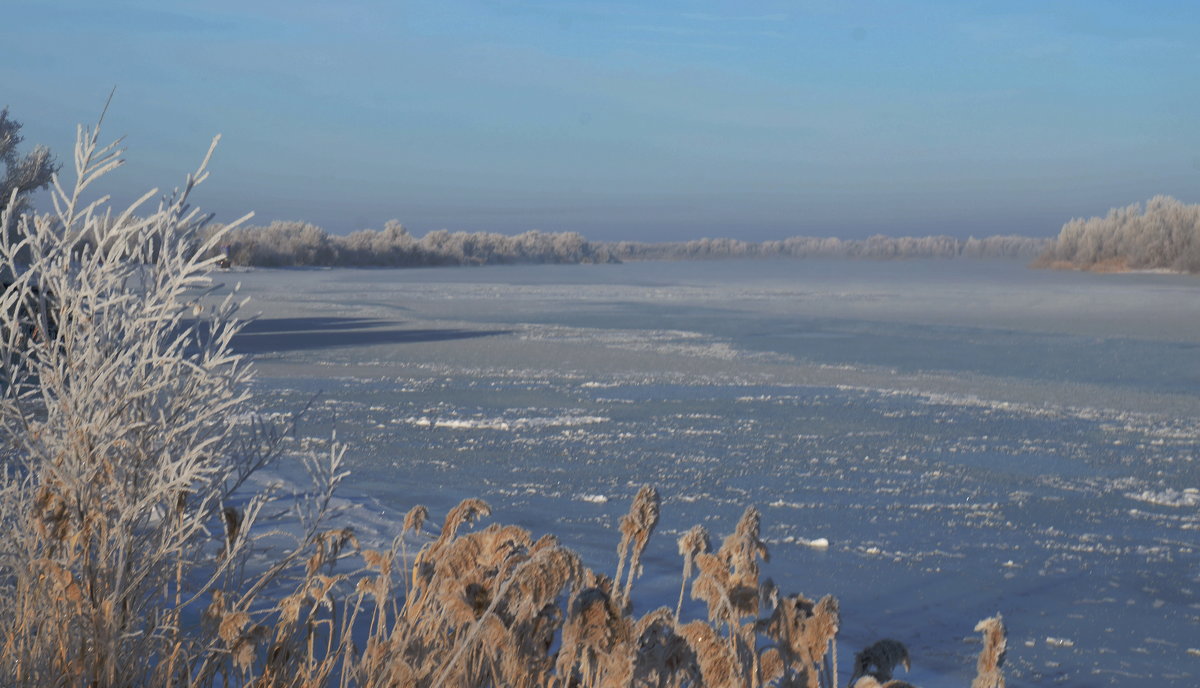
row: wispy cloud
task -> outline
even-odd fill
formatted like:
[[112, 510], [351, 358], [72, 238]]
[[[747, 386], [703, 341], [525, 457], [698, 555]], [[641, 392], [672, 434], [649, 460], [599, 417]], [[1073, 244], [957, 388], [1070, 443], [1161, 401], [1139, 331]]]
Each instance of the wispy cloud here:
[[716, 41], [727, 39], [734, 39], [740, 43], [745, 43], [746, 38], [777, 38], [784, 34], [774, 29], [764, 29], [752, 28], [745, 24], [735, 27], [730, 27], [726, 25], [718, 26], [710, 24], [698, 26], [688, 26], [672, 24], [637, 24], [623, 27], [623, 31], [671, 36], [706, 37]]
[[632, 46], [650, 46], [668, 48], [681, 48], [706, 50], [733, 51], [742, 50], [742, 46], [730, 43], [690, 41], [644, 40], [621, 40], [620, 44]]
[[1010, 15], [993, 17], [963, 23], [958, 26], [959, 32], [972, 43], [1000, 48], [1022, 58], [1038, 59], [1068, 54], [1073, 50], [1072, 38], [1066, 33], [1052, 29], [1042, 17]]
[[568, 4], [560, 1], [546, 2], [535, 0], [511, 0], [497, 5], [502, 9], [512, 11], [520, 11], [532, 13], [559, 15], [567, 13], [601, 17], [644, 17], [658, 14], [639, 5], [619, 2], [606, 2], [602, 0], [584, 0], [574, 1]]
[[14, 15], [19, 16], [21, 25], [26, 28], [51, 27], [57, 30], [70, 29], [115, 29], [153, 33], [191, 33], [224, 32], [237, 28], [237, 23], [230, 18], [215, 16], [210, 13], [196, 13], [157, 8], [114, 5], [110, 7], [81, 6], [71, 7], [55, 6], [47, 3], [20, 2], [6, 7], [5, 13], [11, 19]]
[[1179, 40], [1153, 35], [1112, 35], [1088, 31], [1080, 27], [1057, 25], [1051, 18], [1040, 15], [1001, 15], [958, 24], [959, 33], [973, 43], [997, 47], [1017, 57], [1034, 60], [1049, 59], [1086, 53], [1113, 53], [1150, 55], [1186, 50], [1193, 46]]
[[775, 23], [787, 21], [790, 17], [784, 13], [761, 14], [755, 15], [722, 15], [707, 13], [685, 13], [680, 16], [686, 19], [707, 22], [771, 22]]
[[685, 36], [711, 35], [712, 32], [707, 30], [688, 27], [660, 25], [632, 25], [624, 28], [629, 31]]
[[1131, 38], [1119, 41], [1116, 45], [1119, 50], [1134, 53], [1148, 53], [1171, 52], [1187, 50], [1196, 47], [1182, 41], [1154, 36], [1144, 36]]

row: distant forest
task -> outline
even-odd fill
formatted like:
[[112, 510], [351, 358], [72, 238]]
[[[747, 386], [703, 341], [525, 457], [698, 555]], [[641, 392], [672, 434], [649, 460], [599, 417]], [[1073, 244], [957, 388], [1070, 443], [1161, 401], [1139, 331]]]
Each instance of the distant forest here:
[[1050, 240], [1016, 236], [998, 236], [963, 240], [945, 236], [909, 237], [874, 236], [864, 240], [847, 240], [835, 238], [795, 237], [778, 241], [752, 242], [730, 239], [700, 239], [683, 242], [590, 242], [578, 233], [547, 233], [532, 231], [513, 236], [482, 232], [473, 233], [438, 230], [418, 238], [410, 234], [398, 221], [388, 221], [382, 230], [365, 229], [343, 236], [330, 234], [318, 226], [303, 222], [277, 221], [265, 226], [246, 226], [231, 232], [223, 248], [233, 265], [272, 267], [303, 266], [362, 266], [405, 267], [547, 263], [610, 263], [641, 260], [703, 260], [741, 258], [848, 258], [871, 259], [932, 258], [1009, 258], [1030, 260], [1042, 253]]
[[1200, 274], [1200, 205], [1187, 205], [1171, 197], [1159, 195], [1149, 200], [1144, 208], [1139, 204], [1113, 209], [1104, 217], [1072, 220], [1064, 225], [1057, 239], [1050, 244], [1034, 263], [1035, 267], [1118, 272], [1128, 270], [1161, 269]]
[[248, 226], [233, 230], [224, 242], [231, 264], [270, 267], [301, 266], [346, 266], [410, 267], [530, 263], [596, 263], [619, 262], [604, 245], [588, 241], [578, 233], [547, 233], [532, 231], [513, 236], [482, 232], [472, 233], [437, 230], [416, 239], [397, 221], [391, 220], [380, 230], [364, 229], [345, 235], [332, 235], [314, 224], [290, 221], [277, 221], [265, 226]]
[[757, 243], [731, 239], [700, 239], [683, 242], [648, 243], [634, 242], [617, 242], [606, 245], [621, 260], [699, 260], [733, 258], [844, 258], [881, 260], [912, 258], [996, 258], [1033, 259], [1044, 250], [1050, 240], [1019, 236], [994, 236], [978, 239], [973, 237], [965, 240], [947, 236], [897, 237], [876, 235], [864, 240], [850, 240], [833, 237], [798, 237]]

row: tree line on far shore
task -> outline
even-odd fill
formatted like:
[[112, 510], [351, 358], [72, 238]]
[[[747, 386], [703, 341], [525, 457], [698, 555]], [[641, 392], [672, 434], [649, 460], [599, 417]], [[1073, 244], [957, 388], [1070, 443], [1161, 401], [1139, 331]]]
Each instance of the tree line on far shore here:
[[727, 238], [694, 240], [682, 242], [645, 243], [624, 241], [610, 244], [615, 255], [622, 260], [698, 260], [732, 258], [852, 258], [880, 260], [914, 258], [1000, 258], [1033, 259], [1044, 249], [1049, 240], [1022, 236], [997, 236], [963, 239], [948, 236], [898, 237], [876, 235], [864, 240], [801, 236], [762, 242], [750, 242]]
[[[1158, 269], [1200, 274], [1200, 205], [1188, 205], [1162, 194], [1145, 203], [1111, 209], [1105, 217], [1075, 218], [1065, 224], [1055, 239], [1010, 235], [963, 239], [948, 236], [896, 237], [876, 235], [864, 240], [803, 236], [764, 242], [751, 242], [728, 238], [706, 238], [680, 242], [593, 242], [574, 232], [547, 233], [533, 230], [514, 236], [495, 233], [439, 230], [415, 238], [397, 220], [388, 221], [382, 230], [364, 229], [344, 236], [332, 235], [314, 224], [279, 220], [268, 225], [234, 228], [213, 252], [224, 252], [230, 264], [269, 267], [306, 266], [359, 266], [404, 267], [530, 263], [611, 263], [634, 260], [702, 260], [736, 258], [848, 258], [871, 259], [935, 258], [999, 258], [1032, 260], [1033, 267], [1111, 271]], [[7, 108], [0, 109], [0, 211], [7, 209], [15, 215], [25, 210], [31, 193], [48, 187], [60, 165], [43, 146], [23, 155], [19, 151], [21, 123], [9, 118]], [[106, 239], [82, 234], [75, 239], [78, 245], [104, 246]], [[209, 225], [207, 237], [222, 229], [220, 225]]]
[[1047, 247], [1048, 239], [1014, 236], [959, 239], [947, 236], [903, 237], [874, 236], [864, 240], [812, 237], [794, 237], [777, 241], [753, 242], [724, 238], [709, 238], [678, 242], [593, 242], [574, 232], [548, 233], [533, 230], [513, 236], [496, 233], [437, 230], [418, 238], [393, 219], [381, 230], [363, 229], [344, 236], [331, 234], [316, 225], [295, 221], [276, 221], [264, 226], [247, 226], [231, 231], [221, 245], [232, 265], [271, 267], [312, 266], [377, 267], [421, 267], [458, 265], [611, 263], [642, 260], [700, 260], [754, 258], [850, 258], [875, 259], [928, 258], [994, 258], [1033, 259]]
[[[458, 265], [483, 265], [529, 263], [596, 263], [619, 262], [604, 245], [587, 241], [582, 235], [573, 232], [553, 233], [530, 231], [514, 236], [483, 232], [472, 233], [437, 230], [418, 238], [393, 219], [381, 230], [364, 229], [345, 235], [332, 235], [316, 225], [293, 221], [277, 221], [265, 226], [249, 226], [232, 230], [222, 244], [231, 264], [268, 267], [310, 266], [379, 267], [420, 267]], [[208, 231], [219, 231], [219, 225]]]

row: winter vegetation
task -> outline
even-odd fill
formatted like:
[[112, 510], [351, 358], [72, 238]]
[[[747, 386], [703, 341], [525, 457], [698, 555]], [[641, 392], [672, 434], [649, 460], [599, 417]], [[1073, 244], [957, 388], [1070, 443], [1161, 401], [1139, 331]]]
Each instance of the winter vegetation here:
[[1007, 258], [1031, 260], [1044, 250], [1048, 240], [1017, 236], [996, 236], [963, 240], [947, 236], [909, 237], [874, 236], [866, 240], [846, 240], [837, 238], [799, 237], [758, 243], [725, 238], [655, 243], [631, 242], [592, 242], [577, 233], [547, 233], [532, 231], [515, 236], [492, 233], [472, 233], [437, 230], [416, 239], [397, 220], [390, 220], [382, 230], [361, 230], [345, 236], [333, 235], [310, 223], [277, 221], [265, 226], [243, 227], [230, 232], [221, 244], [232, 264], [271, 267], [294, 266], [377, 266], [400, 267], [534, 263], [606, 263], [640, 260], [700, 260], [766, 258], [846, 258], [879, 260], [911, 258]]
[[[416, 267], [458, 265], [484, 265], [526, 263], [599, 263], [614, 262], [614, 257], [605, 245], [587, 241], [577, 233], [547, 233], [532, 231], [513, 236], [491, 233], [471, 233], [442, 230], [431, 232], [418, 239], [409, 233], [398, 221], [391, 220], [380, 230], [364, 229], [345, 236], [331, 235], [321, 228], [305, 222], [277, 221], [265, 226], [249, 226], [231, 231], [221, 243], [232, 264], [271, 267], [296, 266], [345, 266]], [[221, 232], [223, 228], [215, 227], [209, 233]]]
[[839, 258], [880, 260], [914, 258], [1006, 258], [1029, 259], [1039, 254], [1045, 247], [1047, 240], [1021, 236], [994, 236], [978, 239], [973, 237], [963, 240], [948, 236], [894, 237], [876, 235], [864, 240], [849, 240], [832, 237], [796, 237], [758, 243], [725, 238], [656, 243], [620, 242], [610, 245], [614, 255], [621, 260], [702, 260], [732, 258]]
[[[0, 683], [7, 686], [703, 686], [839, 686], [836, 637], [842, 622], [836, 598], [783, 593], [760, 569], [769, 552], [760, 537], [760, 513], [751, 506], [715, 549], [706, 530], [695, 527], [678, 539], [683, 571], [678, 605], [635, 614], [634, 584], [659, 517], [659, 495], [649, 486], [640, 490], [619, 526], [618, 563], [612, 575], [592, 570], [554, 538], [511, 526], [469, 527], [490, 510], [481, 500], [465, 499], [432, 529], [426, 509], [415, 505], [398, 524], [391, 546], [363, 548], [330, 504], [343, 473], [341, 447], [324, 456], [298, 455], [313, 480], [310, 489], [288, 495], [261, 479], [285, 455], [282, 428], [255, 417], [248, 389], [253, 370], [229, 345], [239, 327], [237, 298], [211, 294], [212, 253], [237, 227], [208, 228], [187, 197], [206, 176], [205, 163], [151, 212], [138, 212], [155, 191], [118, 213], [103, 200], [83, 201], [88, 186], [121, 163], [114, 145], [99, 146], [98, 128], [79, 131], [72, 187], [53, 181], [54, 213], [17, 212], [15, 188], [1, 217], [0, 259], [15, 272], [0, 298], [0, 621]], [[856, 654], [851, 686], [908, 686], [892, 674], [910, 660], [901, 642], [885, 639]], [[997, 617], [979, 623], [983, 644], [973, 688], [1003, 687], [1004, 629]], [[682, 599], [688, 593], [708, 609], [705, 619], [681, 619]]]
[[0, 110], [0, 161], [3, 165], [3, 176], [0, 176], [0, 212], [11, 207], [14, 212], [24, 211], [28, 193], [48, 187], [58, 168], [48, 149], [42, 146], [36, 146], [31, 152], [21, 155], [17, 149], [22, 140], [20, 133], [22, 125], [9, 117], [7, 107]]
[[1171, 197], [1159, 195], [1149, 200], [1144, 206], [1137, 204], [1110, 210], [1106, 216], [1072, 220], [1064, 225], [1056, 240], [1049, 244], [1035, 263], [1036, 267], [1114, 272], [1130, 270], [1162, 269], [1181, 272], [1200, 273], [1200, 205], [1186, 205]]

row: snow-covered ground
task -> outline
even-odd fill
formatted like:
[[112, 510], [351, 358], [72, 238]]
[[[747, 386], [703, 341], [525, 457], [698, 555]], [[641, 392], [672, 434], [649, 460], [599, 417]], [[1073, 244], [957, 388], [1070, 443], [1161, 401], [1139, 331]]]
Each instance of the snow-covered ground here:
[[842, 674], [856, 649], [885, 636], [908, 643], [915, 667], [907, 679], [927, 688], [968, 685], [973, 668], [975, 621], [1000, 611], [1010, 628], [1009, 685], [1196, 685], [1200, 662], [1200, 279], [1182, 276], [1034, 272], [1014, 263], [969, 261], [869, 262], [684, 263], [417, 270], [264, 270], [233, 274], [262, 315], [235, 342], [259, 363], [258, 400], [268, 413], [294, 409], [320, 394], [301, 431], [317, 447], [336, 429], [354, 474], [347, 484], [364, 535], [389, 540], [388, 519], [420, 502], [439, 515], [463, 497], [480, 496], [492, 504], [494, 519], [557, 534], [600, 570], [614, 567], [617, 521], [641, 484], [654, 484], [664, 498], [663, 517], [634, 597], [640, 610], [674, 603], [681, 569], [674, 538], [697, 522], [718, 536], [729, 533], [745, 505], [760, 506], [773, 558], [766, 571], [784, 591], [838, 595], [843, 605]]

